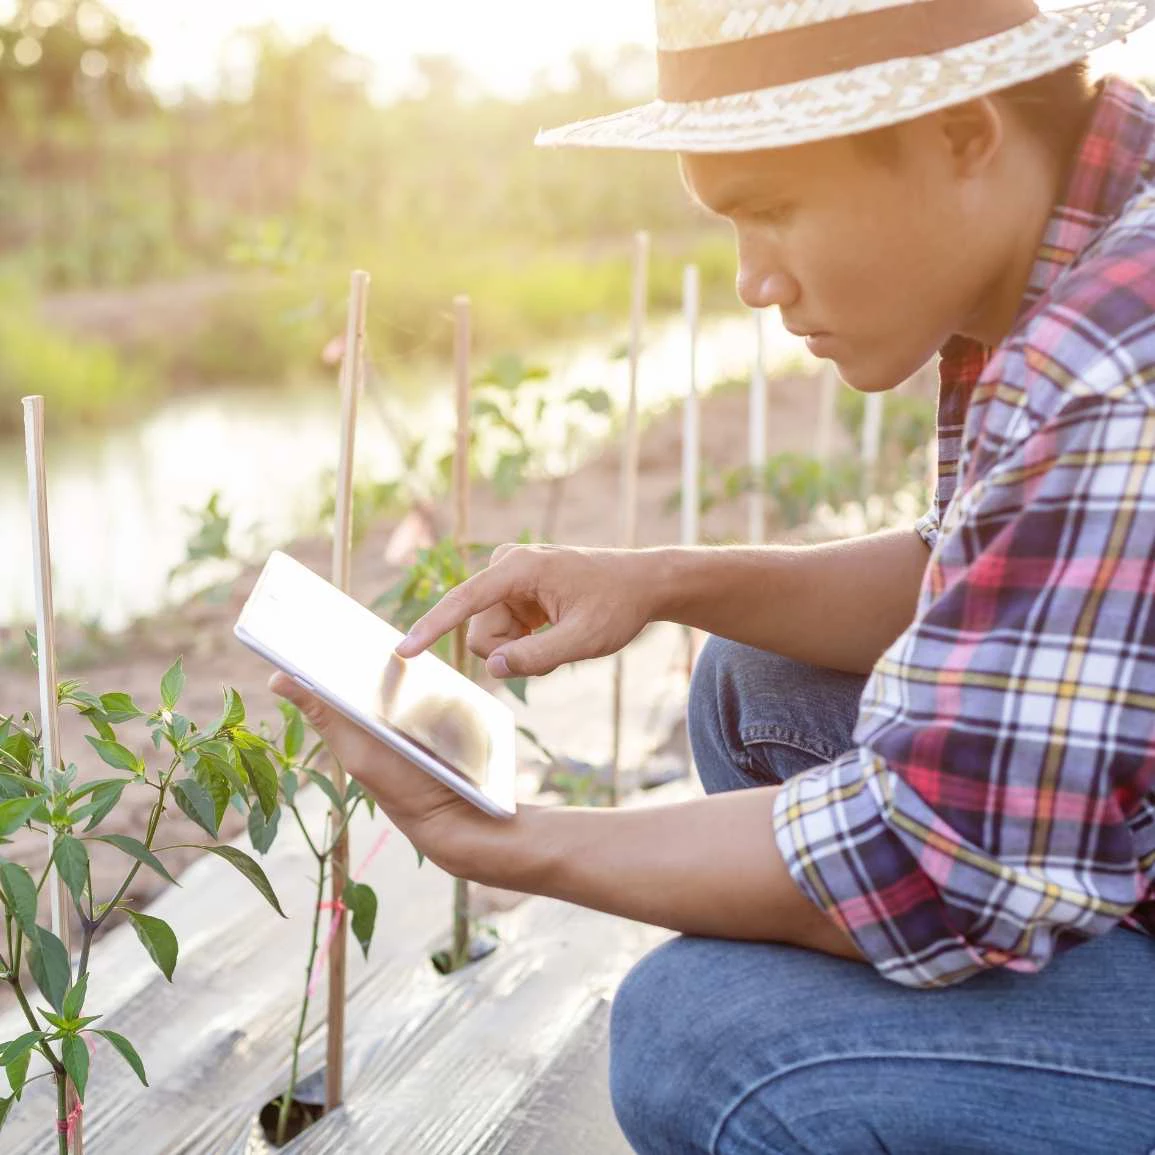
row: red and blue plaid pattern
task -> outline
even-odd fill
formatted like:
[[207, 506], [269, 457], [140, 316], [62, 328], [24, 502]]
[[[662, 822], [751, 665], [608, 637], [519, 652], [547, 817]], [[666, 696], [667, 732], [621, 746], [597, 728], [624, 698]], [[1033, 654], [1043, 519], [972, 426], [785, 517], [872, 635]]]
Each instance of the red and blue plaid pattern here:
[[947, 986], [991, 967], [1037, 972], [1058, 952], [1122, 924], [1155, 934], [1155, 103], [1139, 89], [1112, 79], [1105, 84], [1062, 203], [1054, 212], [1014, 331], [995, 351], [958, 338], [944, 349], [940, 393], [940, 480], [935, 509], [918, 526], [932, 550], [913, 624], [879, 660], [864, 690], [853, 751], [784, 785], [775, 805], [776, 840], [799, 887], [849, 933], [882, 975], [911, 987]]

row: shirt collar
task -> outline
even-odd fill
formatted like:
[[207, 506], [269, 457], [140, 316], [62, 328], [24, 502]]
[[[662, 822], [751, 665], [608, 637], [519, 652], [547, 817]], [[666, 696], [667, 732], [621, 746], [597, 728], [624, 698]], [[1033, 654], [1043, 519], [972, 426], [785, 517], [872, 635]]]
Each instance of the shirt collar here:
[[[1103, 228], [1120, 214], [1149, 172], [1155, 128], [1155, 104], [1144, 90], [1115, 76], [1103, 82], [1090, 121], [1070, 171], [1065, 193], [1052, 213], [1023, 298], [1020, 319], [1052, 288], [1062, 273], [1079, 259]], [[973, 339], [955, 336], [941, 350], [940, 377], [943, 389], [950, 393], [974, 387], [992, 351]], [[955, 396], [948, 403], [951, 417], [957, 421], [966, 401]], [[948, 400], [940, 393], [940, 403]]]
[[1143, 90], [1116, 77], [1105, 80], [1096, 102], [1092, 117], [1069, 174], [1065, 195], [1053, 211], [1024, 296], [1024, 313], [1051, 289], [1063, 272], [1077, 261], [1106, 225], [1119, 216], [1138, 188], [1148, 168], [1155, 128], [1155, 106]]

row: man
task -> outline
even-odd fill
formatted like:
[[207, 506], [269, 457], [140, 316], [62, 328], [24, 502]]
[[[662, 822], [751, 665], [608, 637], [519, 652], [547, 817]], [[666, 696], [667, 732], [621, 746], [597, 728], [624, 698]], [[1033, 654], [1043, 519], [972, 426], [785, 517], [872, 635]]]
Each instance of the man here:
[[454, 874], [565, 899], [684, 932], [634, 968], [615, 1000], [610, 1068], [615, 1107], [628, 1139], [640, 1153], [860, 1155], [865, 1152], [1146, 1153], [1155, 1148], [1155, 409], [1155, 105], [1139, 90], [1114, 79], [1093, 90], [1078, 61], [1152, 18], [1151, 3], [1107, 0], [1049, 16], [1022, 0], [658, 0], [661, 101], [546, 134], [544, 143], [676, 150], [691, 194], [734, 224], [740, 256], [739, 294], [749, 306], [772, 307], [859, 391], [893, 388], [943, 347], [937, 507], [916, 528], [815, 548], [619, 551], [507, 547], [415, 627], [399, 652], [408, 657], [469, 617], [472, 646], [496, 675], [533, 674], [624, 647], [649, 620], [668, 619], [711, 632], [692, 687], [690, 734], [708, 797], [676, 806], [615, 812], [524, 808], [511, 823], [494, 822], [277, 678], [414, 844]]

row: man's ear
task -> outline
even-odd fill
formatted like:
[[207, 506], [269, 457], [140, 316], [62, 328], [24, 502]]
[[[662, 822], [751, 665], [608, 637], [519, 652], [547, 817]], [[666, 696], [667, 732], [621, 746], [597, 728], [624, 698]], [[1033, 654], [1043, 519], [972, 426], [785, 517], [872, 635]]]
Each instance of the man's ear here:
[[1004, 113], [1002, 108], [990, 97], [982, 97], [942, 111], [938, 114], [939, 128], [957, 175], [964, 177], [973, 176], [987, 167], [1002, 146], [1005, 134]]

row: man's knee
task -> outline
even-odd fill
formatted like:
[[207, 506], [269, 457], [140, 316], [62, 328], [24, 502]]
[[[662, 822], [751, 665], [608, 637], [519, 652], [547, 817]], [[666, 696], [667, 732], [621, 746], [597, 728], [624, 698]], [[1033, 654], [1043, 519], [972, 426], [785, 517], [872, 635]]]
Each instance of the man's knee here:
[[[611, 1019], [610, 1086], [614, 1109], [624, 1134], [639, 1155], [717, 1155], [728, 1148], [718, 1146], [718, 1138], [751, 1079], [743, 1030], [750, 1030], [750, 1017], [739, 996], [750, 987], [735, 967], [736, 955], [772, 965], [781, 952], [774, 947], [678, 936], [642, 959], [623, 980], [614, 1001]], [[796, 1155], [794, 1146], [769, 1141], [779, 1133], [771, 1128], [755, 1149], [766, 1155]]]
[[694, 1109], [688, 1097], [695, 1062], [686, 1052], [686, 1044], [692, 1040], [692, 1009], [677, 999], [671, 1000], [671, 984], [676, 982], [680, 940], [675, 939], [643, 958], [622, 981], [614, 1000], [611, 1018], [610, 1064], [610, 1093], [618, 1122], [634, 1150], [642, 1155], [706, 1152], [708, 1147], [693, 1144], [686, 1132], [704, 1123], [691, 1117]]
[[808, 767], [834, 758], [849, 748], [864, 678], [818, 667], [732, 641], [710, 637], [703, 649], [694, 670], [689, 702], [688, 725], [696, 763], [707, 793], [779, 782]]

